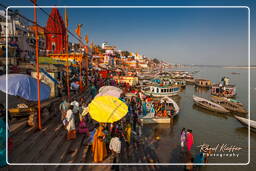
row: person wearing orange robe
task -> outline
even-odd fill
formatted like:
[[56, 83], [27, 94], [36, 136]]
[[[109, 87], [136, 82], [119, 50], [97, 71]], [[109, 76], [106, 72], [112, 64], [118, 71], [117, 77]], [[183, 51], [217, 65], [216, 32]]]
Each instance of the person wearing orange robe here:
[[106, 144], [105, 144], [104, 140], [105, 134], [103, 132], [103, 128], [104, 130], [103, 126], [99, 126], [95, 133], [92, 147], [93, 156], [94, 162], [102, 162], [107, 156]]

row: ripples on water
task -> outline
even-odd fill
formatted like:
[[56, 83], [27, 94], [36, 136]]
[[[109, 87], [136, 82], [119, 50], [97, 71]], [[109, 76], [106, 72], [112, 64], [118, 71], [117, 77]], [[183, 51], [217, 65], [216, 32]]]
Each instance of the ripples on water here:
[[[246, 163], [248, 160], [248, 130], [242, 125], [230, 114], [221, 114], [203, 109], [195, 105], [194, 104], [192, 98], [193, 94], [204, 97], [209, 99], [210, 95], [210, 90], [204, 89], [197, 89], [191, 85], [187, 85], [186, 89], [177, 97], [172, 98], [177, 102], [181, 109], [180, 113], [174, 120], [173, 126], [166, 124], [158, 124], [144, 125], [143, 132], [147, 137], [154, 136], [159, 136], [160, 138], [157, 148], [155, 149], [160, 162], [183, 162], [181, 159], [180, 144], [179, 140], [180, 132], [182, 128], [192, 129], [195, 143], [192, 152], [195, 155], [199, 150], [198, 146], [204, 143], [214, 146], [218, 144], [225, 144], [238, 146], [244, 149], [239, 152], [239, 157], [211, 157], [208, 162], [217, 163]], [[242, 102], [248, 108], [248, 69], [238, 69], [212, 68], [201, 67], [199, 68], [182, 68], [179, 70], [194, 71], [199, 70], [200, 72], [195, 75], [195, 77], [209, 79], [216, 83], [220, 81], [222, 76], [229, 76], [231, 83], [237, 85], [237, 94], [236, 99]], [[256, 88], [256, 83], [252, 78], [251, 82], [251, 118], [256, 120], [256, 101], [254, 100], [256, 96], [255, 86]], [[256, 160], [256, 133], [251, 133], [251, 158]], [[252, 70], [251, 77], [255, 76], [256, 70]], [[231, 72], [238, 72], [241, 74], [232, 75]], [[207, 167], [207, 171], [214, 167]], [[236, 168], [231, 170], [237, 170]]]

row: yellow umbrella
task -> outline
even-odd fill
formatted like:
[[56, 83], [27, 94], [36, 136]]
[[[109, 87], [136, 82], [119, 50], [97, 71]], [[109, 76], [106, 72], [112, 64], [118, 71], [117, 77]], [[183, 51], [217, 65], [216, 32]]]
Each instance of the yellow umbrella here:
[[89, 113], [92, 118], [93, 119], [101, 123], [112, 123], [117, 121], [124, 117], [127, 114], [128, 110], [128, 106], [123, 102], [117, 98], [112, 96], [101, 96], [94, 98], [94, 99], [89, 105]]

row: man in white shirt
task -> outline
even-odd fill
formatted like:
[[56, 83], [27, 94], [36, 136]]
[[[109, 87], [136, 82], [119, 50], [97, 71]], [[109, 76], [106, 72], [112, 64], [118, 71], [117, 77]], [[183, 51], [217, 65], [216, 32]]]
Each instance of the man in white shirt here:
[[73, 107], [73, 113], [76, 115], [79, 111], [79, 105], [78, 101], [75, 100], [71, 102], [71, 104]]
[[109, 146], [109, 149], [113, 152], [114, 152], [115, 155], [120, 153], [121, 151], [121, 142], [118, 136], [113, 136], [115, 137], [111, 138]]
[[[111, 138], [109, 146], [110, 151], [111, 149], [113, 156], [112, 154], [113, 159], [113, 163], [118, 163], [118, 155], [120, 154], [121, 150], [121, 142], [119, 137], [121, 136], [119, 135], [114, 135], [113, 138]], [[119, 166], [117, 165], [112, 165], [112, 168], [110, 169], [115, 170], [119, 170]]]

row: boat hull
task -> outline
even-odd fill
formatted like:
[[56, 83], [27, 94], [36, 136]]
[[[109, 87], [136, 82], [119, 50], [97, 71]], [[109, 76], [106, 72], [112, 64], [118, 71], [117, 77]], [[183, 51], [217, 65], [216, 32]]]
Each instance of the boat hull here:
[[212, 91], [211, 95], [224, 97], [229, 98], [233, 98], [237, 95], [235, 94], [227, 94], [213, 93]]
[[227, 100], [219, 98], [213, 97], [212, 96], [211, 101], [214, 101], [212, 102], [216, 103], [222, 106], [231, 112], [236, 113], [245, 114], [249, 113], [244, 109], [243, 105], [235, 104]]
[[[210, 101], [199, 97], [193, 96], [193, 100], [196, 105], [198, 106], [214, 112], [225, 113], [229, 113], [229, 111], [223, 107], [216, 103], [212, 102], [210, 102]], [[205, 102], [207, 103], [204, 103]]]
[[[243, 125], [247, 126], [248, 128], [248, 124], [249, 120], [245, 118], [240, 117], [235, 115], [234, 117]], [[256, 121], [254, 121], [250, 120], [250, 126], [251, 130], [256, 131]]]
[[212, 87], [209, 85], [205, 86], [207, 85], [200, 85], [196, 83], [195, 84], [196, 88], [197, 87], [210, 89]]
[[200, 104], [202, 103], [195, 102], [196, 105], [205, 109], [215, 112], [224, 113], [228, 113], [229, 111], [222, 110], [214, 108], [210, 108], [207, 106]]
[[146, 96], [151, 96], [152, 95], [154, 97], [162, 97], [169, 96], [167, 97], [174, 96], [178, 95], [178, 92], [168, 93], [154, 93], [144, 92], [144, 94], [148, 95]]
[[170, 124], [171, 120], [171, 118], [159, 118], [153, 117], [155, 118], [140, 118], [140, 121], [144, 124]]

